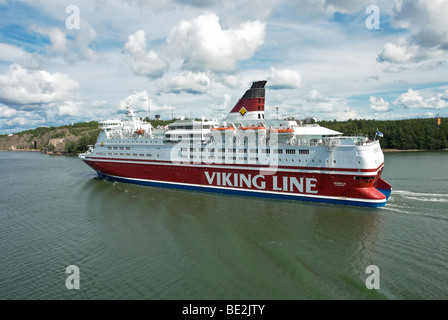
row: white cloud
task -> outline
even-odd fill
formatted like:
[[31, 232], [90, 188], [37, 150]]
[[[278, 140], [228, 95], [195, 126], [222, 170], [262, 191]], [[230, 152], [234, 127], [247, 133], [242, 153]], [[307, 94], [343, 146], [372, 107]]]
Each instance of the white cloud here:
[[[346, 102], [343, 98], [329, 97], [321, 93], [315, 89], [311, 89], [305, 96], [305, 100], [300, 112], [308, 112], [309, 116], [317, 113], [321, 113], [325, 114], [330, 113], [334, 114], [335, 118], [339, 120], [344, 115], [352, 118], [356, 116], [356, 112], [351, 111]], [[338, 115], [336, 118], [336, 114]]]
[[56, 115], [60, 117], [68, 116], [77, 117], [82, 117], [82, 118], [86, 117], [86, 107], [83, 102], [79, 101], [76, 101], [68, 100], [53, 106], [49, 112], [50, 114], [54, 111], [56, 111]]
[[398, 27], [407, 29], [411, 31], [411, 39], [415, 42], [426, 48], [430, 48], [438, 46], [443, 50], [448, 50], [448, 21], [446, 18], [446, 12], [448, 12], [448, 2], [443, 0], [421, 0], [417, 1], [413, 0], [399, 0], [395, 1], [394, 16], [394, 20]]
[[368, 6], [376, 3], [378, 1], [372, 0], [302, 0], [295, 3], [299, 15], [306, 17], [320, 17], [331, 18], [336, 12], [347, 13], [352, 13], [362, 11]]
[[[12, 127], [29, 125], [31, 121], [31, 116], [28, 114], [21, 116], [12, 118], [12, 119], [5, 120], [3, 126], [8, 127]], [[34, 121], [32, 121], [33, 123], [34, 125]]]
[[424, 71], [429, 71], [437, 68], [441, 68], [445, 67], [446, 63], [446, 61], [439, 61], [435, 60], [437, 61], [432, 61], [423, 63], [418, 66], [418, 69]]
[[146, 51], [147, 42], [145, 32], [142, 30], [138, 30], [135, 34], [129, 35], [128, 40], [124, 46], [124, 52], [128, 57], [131, 63], [133, 71], [137, 75], [144, 76], [153, 79], [157, 78], [162, 77], [164, 73], [168, 70], [169, 66], [168, 62], [157, 55], [157, 53], [153, 50]]
[[178, 108], [175, 106], [166, 104], [160, 105], [150, 97], [146, 89], [141, 91], [136, 91], [126, 97], [126, 98], [119, 101], [118, 107], [120, 110], [120, 116], [125, 108], [131, 104], [132, 108], [138, 112], [137, 116], [144, 118], [149, 117], [154, 120], [155, 115], [158, 114], [163, 116], [167, 119], [171, 119], [171, 112], [178, 111]]
[[413, 91], [410, 87], [407, 92], [403, 94], [392, 103], [397, 104], [401, 104], [409, 108], [420, 108], [425, 105], [424, 104], [423, 98], [417, 90]]
[[444, 94], [439, 94], [433, 97], [428, 98], [426, 101], [428, 108], [440, 109], [447, 108], [448, 106], [448, 102], [446, 96], [447, 95], [447, 91], [446, 90]]
[[76, 40], [80, 59], [91, 61], [95, 61], [98, 59], [97, 54], [91, 47], [92, 46], [92, 42], [96, 39], [97, 35], [94, 29], [90, 25], [87, 20], [81, 18], [81, 22], [82, 27], [78, 30], [76, 30]]
[[10, 118], [16, 115], [17, 114], [17, 110], [7, 107], [9, 106], [4, 105], [0, 105], [0, 118]]
[[285, 69], [277, 70], [272, 66], [270, 69], [270, 74], [267, 79], [269, 88], [276, 90], [277, 89], [295, 89], [300, 87], [302, 83], [303, 79], [301, 75], [297, 71]]
[[[96, 52], [91, 47], [92, 42], [96, 39], [96, 33], [87, 21], [81, 18], [81, 22], [82, 27], [79, 29], [71, 30], [73, 33], [73, 38], [68, 38], [65, 32], [56, 27], [48, 28], [45, 27], [31, 26], [30, 30], [48, 37], [50, 44], [47, 48], [47, 53], [52, 57], [60, 57], [70, 63], [78, 62], [83, 60], [92, 61], [97, 61], [98, 58]], [[68, 29], [67, 32], [71, 32]]]
[[392, 81], [384, 83], [380, 86], [383, 88], [387, 88], [396, 87], [394, 88], [401, 87], [406, 87], [409, 85], [409, 81], [402, 79], [397, 79]]
[[47, 119], [40, 114], [34, 111], [17, 111], [14, 115], [9, 118], [6, 118], [0, 122], [0, 129], [5, 130], [5, 132], [19, 132], [26, 129], [39, 127], [37, 126], [47, 125]]
[[446, 90], [445, 90], [441, 97], [443, 99], [448, 100], [448, 89]]
[[438, 94], [429, 98], [424, 98], [418, 90], [414, 90], [410, 88], [408, 92], [404, 93], [393, 102], [395, 104], [400, 104], [405, 106], [411, 109], [419, 108], [442, 109], [448, 107], [448, 101], [447, 103], [448, 93], [448, 89], [443, 93]]
[[386, 43], [383, 48], [383, 51], [378, 55], [377, 60], [379, 62], [385, 62], [385, 61], [398, 64], [403, 64], [423, 61], [440, 55], [444, 52], [438, 48], [438, 46], [430, 48], [423, 48], [418, 44], [413, 42], [409, 43], [408, 39], [401, 37], [394, 43]]
[[[314, 116], [333, 119], [355, 118], [357, 113], [365, 117], [373, 116], [399, 118], [423, 115], [427, 110], [437, 114], [447, 99], [437, 95], [446, 89], [430, 89], [446, 80], [448, 53], [444, 46], [447, 29], [443, 3], [439, 1], [405, 0], [393, 10], [393, 2], [373, 0], [305, 0], [301, 1], [263, 0], [195, 0], [187, 4], [176, 0], [79, 1], [82, 19], [80, 30], [66, 30], [64, 26], [66, 4], [47, 0], [39, 2], [24, 0], [28, 5], [30, 15], [22, 15], [14, 5], [6, 8], [6, 15], [21, 18], [16, 23], [34, 28], [17, 28], [14, 39], [4, 33], [14, 27], [14, 22], [6, 19], [0, 51], [0, 58], [8, 63], [0, 65], [0, 74], [12, 81], [8, 71], [10, 63], [16, 63], [27, 72], [26, 78], [41, 76], [40, 80], [18, 80], [0, 88], [0, 100], [9, 105], [1, 108], [0, 114], [30, 120], [25, 126], [31, 127], [41, 121], [50, 125], [63, 121], [67, 122], [115, 117], [121, 100], [134, 91], [152, 96], [151, 109], [164, 108], [158, 111], [162, 117], [184, 113], [188, 116], [214, 115], [215, 111], [227, 112], [253, 81], [267, 79], [267, 112], [276, 113], [272, 106], [283, 106], [284, 113], [290, 110], [299, 117]], [[392, 101], [417, 84], [426, 109], [410, 109], [394, 105]], [[381, 29], [377, 32], [366, 30], [364, 22], [368, 15], [364, 11], [370, 4], [377, 4], [381, 11]], [[60, 73], [79, 82], [79, 87], [67, 88], [62, 84], [50, 86], [42, 76], [42, 69], [53, 75]], [[146, 102], [136, 95], [134, 104], [145, 110]], [[389, 101], [388, 112], [374, 110], [387, 107], [380, 97]], [[386, 63], [379, 66], [375, 59], [379, 53]], [[371, 96], [376, 97], [373, 103], [365, 101]], [[390, 92], [398, 92], [394, 98], [389, 98]], [[281, 88], [294, 88], [294, 90], [271, 90]], [[140, 76], [154, 81], [145, 81]], [[19, 86], [24, 94], [19, 94]]]
[[213, 13], [208, 13], [188, 21], [180, 21], [171, 31], [167, 39], [172, 52], [184, 59], [183, 68], [192, 71], [211, 71], [219, 73], [235, 73], [238, 69], [238, 63], [252, 57], [257, 49], [264, 43], [266, 25], [257, 20], [253, 21], [245, 22], [236, 27], [230, 28], [226, 30], [222, 29], [217, 15]]
[[388, 111], [389, 109], [389, 102], [386, 101], [382, 98], [381, 97], [377, 98], [373, 96], [371, 96], [369, 100], [370, 102], [370, 107], [372, 110], [379, 111]]
[[423, 61], [440, 55], [448, 51], [448, 19], [446, 19], [446, 12], [448, 12], [448, 2], [441, 0], [436, 1], [430, 0], [396, 0], [394, 10], [394, 22], [398, 28], [403, 28], [409, 30], [409, 36], [400, 38], [394, 43], [386, 43], [382, 51], [378, 56], [377, 61], [381, 62], [388, 61], [394, 63], [402, 64]]
[[324, 113], [332, 113], [340, 115], [336, 118], [338, 119], [344, 114], [352, 118], [356, 114], [348, 108], [346, 101], [342, 98], [330, 97], [323, 94], [318, 91], [319, 90], [311, 89], [305, 96], [305, 101], [304, 110], [308, 110], [310, 114], [317, 112]]
[[223, 84], [229, 88], [236, 89], [241, 88], [241, 75], [239, 74], [225, 74], [221, 73], [223, 74], [215, 74], [215, 79]]
[[143, 110], [147, 111], [148, 109], [149, 108], [154, 107], [152, 101], [149, 97], [147, 90], [142, 90], [144, 91], [136, 91], [134, 92], [126, 98], [120, 101], [119, 104], [119, 108], [123, 110], [124, 109], [128, 106], [130, 105], [136, 110]]
[[383, 72], [388, 73], [398, 73], [403, 72], [408, 70], [409, 69], [405, 67], [400, 65], [391, 64], [389, 65], [383, 69]]
[[76, 122], [88, 120], [97, 120], [111, 117], [117, 111], [105, 106], [105, 101], [95, 101], [69, 100], [65, 100], [60, 102], [54, 102], [47, 104], [44, 110], [35, 109], [28, 112], [28, 115], [39, 114], [46, 122], [59, 123]]
[[25, 59], [28, 55], [28, 53], [21, 48], [5, 43], [0, 43], [0, 61], [15, 62], [19, 60]]
[[342, 111], [336, 111], [331, 113], [331, 117], [328, 117], [327, 115], [327, 119], [331, 118], [335, 119], [339, 121], [345, 121], [349, 119], [357, 119], [361, 118], [358, 112], [352, 110], [348, 107], [347, 107]]
[[202, 72], [196, 73], [189, 71], [185, 71], [180, 74], [173, 77], [163, 82], [161, 90], [166, 93], [179, 93], [184, 92], [194, 94], [201, 94], [207, 92], [211, 85], [211, 81], [208, 75]]
[[238, 1], [222, 1], [227, 2], [231, 4], [234, 8], [232, 18], [239, 17], [244, 17], [244, 19], [248, 19], [249, 17], [253, 17], [264, 20], [270, 16], [272, 12], [278, 5], [281, 0], [242, 0]]
[[318, 91], [314, 89], [311, 89], [306, 96], [306, 101], [308, 102], [312, 102], [325, 103], [330, 101], [329, 99]]
[[51, 73], [43, 70], [33, 71], [27, 70], [17, 64], [12, 64], [9, 69], [7, 75], [0, 75], [0, 102], [15, 105], [38, 104], [47, 104], [53, 102], [68, 100], [74, 97], [75, 93], [79, 86], [77, 82], [65, 74], [59, 73]]
[[220, 99], [221, 101], [220, 103], [216, 103], [212, 104], [211, 109], [215, 112], [215, 116], [216, 114], [220, 114], [223, 116], [229, 112], [230, 112], [232, 105], [231, 106], [232, 99], [230, 95], [226, 94], [222, 95], [224, 96], [216, 97], [216, 99]]

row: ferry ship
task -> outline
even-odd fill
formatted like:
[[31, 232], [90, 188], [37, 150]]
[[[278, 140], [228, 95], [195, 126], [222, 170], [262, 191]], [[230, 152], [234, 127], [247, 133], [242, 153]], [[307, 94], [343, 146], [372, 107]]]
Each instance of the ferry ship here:
[[168, 125], [155, 128], [148, 122], [143, 121], [129, 105], [126, 111], [126, 117], [121, 120], [100, 121], [101, 131], [95, 145], [79, 156], [84, 162], [96, 171], [99, 177], [117, 181], [157, 187], [168, 187], [199, 191], [208, 191], [235, 195], [250, 196], [372, 207], [380, 207], [385, 205], [391, 193], [391, 186], [381, 178], [384, 166], [384, 156], [378, 139], [371, 140], [366, 136], [345, 136], [341, 133], [318, 125], [295, 119], [265, 119], [265, 86], [267, 81], [255, 81], [231, 110], [224, 120], [200, 120], [180, 119]]

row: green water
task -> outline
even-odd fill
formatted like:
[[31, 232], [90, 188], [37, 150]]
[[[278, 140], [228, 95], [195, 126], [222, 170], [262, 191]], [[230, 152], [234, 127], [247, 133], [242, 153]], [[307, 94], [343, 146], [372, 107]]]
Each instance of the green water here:
[[[239, 197], [147, 187], [98, 180], [94, 172], [76, 157], [56, 156], [25, 152], [0, 152], [0, 299], [300, 299], [448, 299], [448, 153], [386, 153], [384, 177], [394, 188], [387, 207], [379, 209]], [[80, 272], [80, 290], [69, 290], [66, 286], [68, 265], [77, 265]], [[366, 289], [366, 269], [371, 264], [379, 267], [378, 289]]]

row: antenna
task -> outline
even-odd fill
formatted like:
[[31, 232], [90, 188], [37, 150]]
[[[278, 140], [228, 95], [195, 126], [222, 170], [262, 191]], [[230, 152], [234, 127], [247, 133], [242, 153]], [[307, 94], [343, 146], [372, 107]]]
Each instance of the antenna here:
[[146, 96], [146, 97], [148, 104], [148, 117], [150, 121], [151, 119], [151, 102], [148, 96]]
[[279, 113], [278, 115], [279, 107], [277, 106], [273, 107], [270, 108], [275, 108], [276, 110], [276, 118], [278, 121], [279, 117]]

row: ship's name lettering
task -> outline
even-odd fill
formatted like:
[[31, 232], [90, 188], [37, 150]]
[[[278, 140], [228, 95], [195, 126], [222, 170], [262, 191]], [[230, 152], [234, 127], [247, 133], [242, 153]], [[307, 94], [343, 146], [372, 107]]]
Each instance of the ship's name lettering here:
[[218, 186], [244, 188], [252, 189], [255, 188], [261, 190], [266, 190], [267, 186], [267, 179], [272, 179], [272, 191], [295, 192], [316, 194], [318, 193], [317, 186], [317, 178], [293, 177], [283, 176], [282, 178], [275, 175], [269, 176], [237, 173], [213, 172], [204, 171], [208, 184]]

